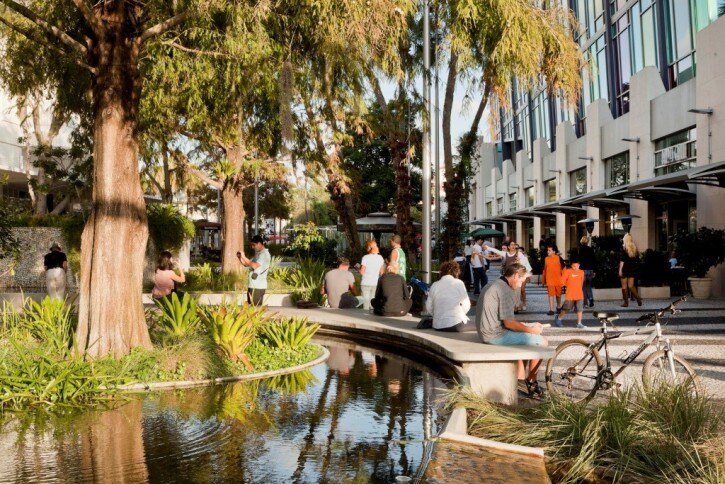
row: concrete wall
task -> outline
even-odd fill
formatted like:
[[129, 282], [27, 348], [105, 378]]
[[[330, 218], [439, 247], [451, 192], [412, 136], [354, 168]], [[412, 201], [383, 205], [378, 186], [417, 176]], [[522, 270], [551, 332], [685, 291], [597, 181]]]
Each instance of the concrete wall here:
[[[66, 250], [67, 245], [60, 228], [50, 228], [42, 227], [26, 228], [12, 228], [13, 237], [19, 242], [21, 249], [16, 260], [0, 259], [0, 288], [27, 289], [45, 289], [45, 281], [44, 258], [53, 242], [58, 242]], [[76, 287], [75, 278], [71, 269], [67, 274], [67, 284], [71, 289]], [[14, 273], [9, 271], [14, 264]]]

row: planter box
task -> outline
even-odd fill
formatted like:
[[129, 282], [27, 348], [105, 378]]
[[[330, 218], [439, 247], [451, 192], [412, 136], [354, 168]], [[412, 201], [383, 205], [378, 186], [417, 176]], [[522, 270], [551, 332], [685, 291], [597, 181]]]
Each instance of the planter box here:
[[[660, 287], [638, 287], [639, 295], [644, 299], [667, 299], [671, 297], [669, 286], [662, 286]], [[593, 290], [594, 301], [598, 301], [622, 300], [622, 295], [621, 288], [616, 288], [596, 289]]]

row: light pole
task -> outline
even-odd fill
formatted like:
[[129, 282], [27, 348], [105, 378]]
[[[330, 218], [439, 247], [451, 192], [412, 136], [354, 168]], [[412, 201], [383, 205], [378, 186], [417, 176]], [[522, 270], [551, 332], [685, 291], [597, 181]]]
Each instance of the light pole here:
[[423, 13], [423, 59], [424, 63], [423, 76], [423, 102], [424, 106], [422, 114], [423, 140], [422, 169], [422, 196], [423, 200], [422, 227], [422, 244], [423, 274], [424, 282], [429, 284], [431, 280], [431, 194], [431, 184], [430, 115], [430, 35], [429, 0], [423, 0], [424, 4]]
[[[439, 10], [436, 6], [435, 29], [436, 41], [434, 46], [435, 88], [435, 101], [434, 105], [435, 119], [435, 199], [436, 243], [438, 248], [441, 247], [441, 194], [440, 185], [441, 181], [440, 166], [440, 125], [439, 94], [439, 81], [438, 58], [439, 45], [438, 42], [439, 16]], [[440, 254], [440, 250], [437, 250], [438, 254]]]
[[259, 180], [258, 176], [255, 177], [254, 198], [254, 227], [255, 235], [259, 235], [259, 227], [258, 206], [259, 194], [258, 190], [259, 184]]

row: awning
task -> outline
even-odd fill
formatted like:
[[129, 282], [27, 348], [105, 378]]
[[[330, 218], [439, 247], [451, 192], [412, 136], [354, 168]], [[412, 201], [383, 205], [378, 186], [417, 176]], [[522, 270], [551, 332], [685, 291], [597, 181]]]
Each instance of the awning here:
[[618, 187], [611, 189], [597, 190], [583, 195], [578, 198], [576, 202], [577, 204], [591, 206], [599, 208], [610, 208], [629, 205], [627, 201], [626, 203], [621, 197], [621, 194], [617, 193], [623, 187]]
[[716, 186], [725, 188], [725, 161], [723, 161], [693, 168], [688, 171], [688, 183]]

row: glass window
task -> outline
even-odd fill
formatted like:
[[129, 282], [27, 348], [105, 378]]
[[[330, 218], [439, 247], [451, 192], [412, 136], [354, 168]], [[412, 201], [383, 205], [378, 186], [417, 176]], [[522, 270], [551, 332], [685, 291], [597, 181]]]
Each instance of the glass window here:
[[657, 66], [656, 32], [655, 23], [654, 7], [651, 7], [643, 13], [641, 17], [642, 27], [642, 38], [643, 66]]
[[587, 192], [587, 180], [586, 167], [583, 167], [574, 171], [570, 173], [570, 193], [573, 195], [571, 196], [583, 194]]
[[632, 71], [635, 73], [643, 68], [642, 33], [640, 8], [640, 4], [636, 3], [630, 10], [629, 14], [630, 18], [630, 38], [632, 49]]
[[503, 197], [499, 197], [497, 200], [497, 213], [503, 213], [504, 209], [503, 204]]
[[510, 193], [509, 196], [509, 210], [511, 211], [515, 211], [518, 209], [517, 204], [517, 193]]
[[618, 33], [614, 40], [614, 44], [618, 60], [617, 104], [621, 113], [626, 113], [629, 109], [629, 89], [631, 74], [630, 42], [628, 17], [626, 13], [618, 20]]
[[535, 204], [535, 194], [534, 187], [530, 187], [525, 189], [526, 201], [526, 207], [533, 207]]
[[694, 127], [660, 139], [655, 141], [655, 176], [658, 176], [690, 168], [695, 166], [697, 153], [696, 146], [696, 130]]
[[494, 215], [493, 213], [493, 209], [492, 202], [487, 202], [486, 205], [486, 214], [484, 214], [488, 217], [490, 217]]
[[546, 191], [547, 197], [546, 202], [553, 202], [557, 200], [556, 180], [554, 179], [553, 179], [546, 182]]
[[629, 181], [629, 152], [625, 152], [604, 160], [606, 172], [606, 188], [611, 188], [626, 185]]

